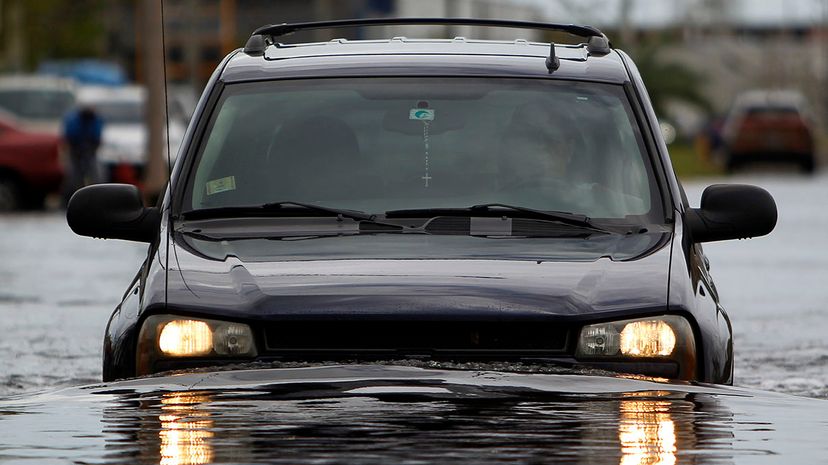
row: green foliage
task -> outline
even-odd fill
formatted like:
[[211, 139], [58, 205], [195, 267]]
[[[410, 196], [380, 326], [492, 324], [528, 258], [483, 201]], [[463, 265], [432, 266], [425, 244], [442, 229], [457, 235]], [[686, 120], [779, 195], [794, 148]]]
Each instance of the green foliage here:
[[641, 36], [630, 42], [624, 42], [621, 38], [625, 35], [618, 31], [605, 31], [612, 40], [613, 46], [627, 52], [633, 59], [643, 79], [655, 110], [658, 115], [664, 115], [667, 103], [671, 101], [677, 101], [693, 105], [708, 113], [712, 112], [712, 106], [701, 90], [707, 76], [665, 56], [665, 50], [668, 45], [681, 43], [680, 34], [676, 31], [668, 30]]
[[652, 42], [638, 47], [631, 53], [641, 74], [657, 114], [664, 115], [667, 102], [674, 100], [694, 105], [707, 112], [711, 112], [711, 105], [701, 90], [704, 79], [703, 75], [679, 63], [665, 60], [661, 58], [659, 53], [663, 47], [660, 42]]
[[668, 147], [672, 164], [677, 176], [683, 180], [701, 177], [708, 177], [721, 176], [723, 173], [721, 168], [714, 165], [700, 156], [694, 148], [688, 144], [680, 144], [676, 143]]
[[43, 59], [78, 58], [99, 56], [102, 51], [106, 33], [106, 28], [104, 23], [106, 0], [19, 0], [22, 4], [25, 27], [25, 38], [28, 66], [33, 68]]

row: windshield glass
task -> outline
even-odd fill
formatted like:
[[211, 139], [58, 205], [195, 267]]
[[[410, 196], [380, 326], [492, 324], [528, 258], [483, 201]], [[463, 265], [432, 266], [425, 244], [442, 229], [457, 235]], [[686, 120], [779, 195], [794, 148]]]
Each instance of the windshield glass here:
[[60, 90], [38, 90], [11, 89], [7, 90], [0, 90], [0, 106], [22, 118], [41, 120], [59, 120], [70, 109], [74, 102], [74, 97], [71, 92]]
[[447, 208], [496, 203], [581, 214], [591, 218], [657, 222], [664, 218], [646, 152], [622, 87], [616, 85], [540, 79], [470, 79], [425, 77], [298, 80], [227, 85], [219, 101], [196, 158], [193, 176], [189, 176], [183, 210], [258, 205], [274, 202], [293, 201], [380, 214], [393, 210]]

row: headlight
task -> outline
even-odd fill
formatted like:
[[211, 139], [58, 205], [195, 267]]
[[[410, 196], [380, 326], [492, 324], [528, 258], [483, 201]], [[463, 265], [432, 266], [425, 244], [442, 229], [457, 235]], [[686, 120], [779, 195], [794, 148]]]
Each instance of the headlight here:
[[157, 360], [183, 358], [201, 358], [205, 359], [228, 358], [242, 359], [256, 357], [256, 351], [253, 335], [249, 326], [245, 324], [207, 319], [186, 318], [169, 315], [154, 315], [146, 318], [139, 335], [137, 369], [139, 375], [153, 372], [153, 365]]
[[641, 372], [645, 374], [691, 379], [695, 377], [696, 360], [695, 339], [689, 323], [685, 318], [675, 315], [666, 315], [657, 317], [627, 320], [589, 325], [582, 328], [575, 356], [580, 361], [593, 361], [617, 371]]
[[213, 341], [212, 332], [209, 326], [203, 321], [187, 320], [173, 320], [162, 325], [158, 341], [158, 347], [163, 354], [171, 356], [199, 356], [209, 354], [213, 347]]

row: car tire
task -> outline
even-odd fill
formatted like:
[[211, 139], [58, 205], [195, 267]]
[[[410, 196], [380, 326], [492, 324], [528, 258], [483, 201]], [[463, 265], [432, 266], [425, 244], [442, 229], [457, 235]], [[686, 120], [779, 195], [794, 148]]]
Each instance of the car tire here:
[[816, 166], [814, 158], [807, 158], [800, 163], [800, 168], [803, 173], [808, 174], [812, 174], [815, 172]]
[[0, 212], [3, 212], [17, 210], [20, 206], [21, 199], [19, 183], [12, 177], [7, 175], [0, 175]]
[[24, 201], [19, 206], [27, 210], [41, 210], [45, 209], [46, 198], [46, 194], [42, 192], [34, 191], [28, 192]]
[[735, 158], [732, 157], [728, 158], [725, 165], [725, 169], [726, 173], [731, 174], [735, 173], [740, 167], [741, 164], [735, 159]]

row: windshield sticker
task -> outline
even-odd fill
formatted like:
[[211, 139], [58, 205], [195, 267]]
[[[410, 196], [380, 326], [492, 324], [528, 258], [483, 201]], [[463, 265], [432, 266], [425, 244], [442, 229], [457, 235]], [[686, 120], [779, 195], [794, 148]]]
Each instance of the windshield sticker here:
[[236, 190], [235, 176], [229, 176], [222, 178], [218, 179], [209, 181], [206, 183], [206, 187], [207, 195], [211, 195], [227, 191]]
[[432, 121], [435, 119], [435, 110], [431, 109], [416, 108], [410, 110], [409, 115], [409, 120]]

